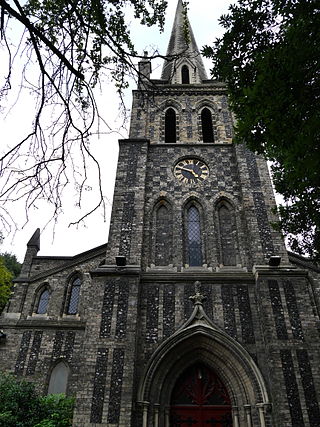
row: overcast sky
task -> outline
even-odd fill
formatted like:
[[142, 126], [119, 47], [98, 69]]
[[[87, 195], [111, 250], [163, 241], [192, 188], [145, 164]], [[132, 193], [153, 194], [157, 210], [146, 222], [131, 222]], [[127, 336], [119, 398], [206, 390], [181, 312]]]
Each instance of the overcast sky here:
[[[77, 227], [68, 227], [69, 223], [78, 217], [72, 197], [64, 197], [64, 214], [60, 216], [57, 224], [47, 223], [50, 215], [46, 208], [46, 204], [39, 204], [37, 208], [30, 211], [28, 222], [23, 226], [24, 219], [19, 214], [19, 208], [15, 208], [14, 214], [20, 228], [16, 233], [6, 237], [0, 249], [1, 252], [8, 251], [16, 254], [19, 260], [23, 260], [27, 242], [37, 227], [41, 228], [41, 247], [39, 255], [73, 255], [90, 249], [107, 241], [116, 168], [118, 151], [118, 138], [127, 137], [127, 131], [121, 127], [119, 133], [113, 132], [108, 135], [102, 135], [95, 143], [98, 147], [103, 173], [104, 194], [109, 201], [107, 205], [106, 220], [101, 212], [96, 212], [83, 224]], [[199, 49], [206, 44], [211, 44], [215, 38], [221, 36], [223, 32], [222, 28], [218, 26], [218, 18], [227, 11], [230, 2], [226, 0], [190, 0], [189, 9], [189, 17]], [[150, 52], [157, 47], [161, 53], [165, 54], [171, 31], [176, 7], [177, 0], [169, 0], [166, 18], [165, 31], [161, 35], [156, 27], [148, 29], [132, 22], [131, 35], [139, 54], [146, 50]], [[4, 118], [0, 116], [2, 139], [10, 144], [17, 140], [24, 130], [30, 126], [31, 115], [27, 112], [26, 104], [19, 100], [9, 115]], [[100, 111], [105, 119], [116, 131], [122, 122], [119, 117], [117, 96], [112, 85], [106, 82], [99, 97]], [[159, 78], [162, 64], [158, 61], [152, 64], [153, 72], [152, 78]], [[131, 91], [134, 87], [134, 82], [126, 95], [127, 108], [131, 109]], [[208, 74], [211, 62], [205, 61]], [[89, 204], [91, 194], [88, 199]]]

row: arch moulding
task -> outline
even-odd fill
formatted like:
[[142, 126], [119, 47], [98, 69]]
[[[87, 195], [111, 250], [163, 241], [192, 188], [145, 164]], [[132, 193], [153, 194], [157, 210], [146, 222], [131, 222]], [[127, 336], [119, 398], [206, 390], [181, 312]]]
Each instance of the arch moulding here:
[[178, 378], [187, 368], [196, 363], [202, 363], [215, 371], [226, 387], [232, 402], [233, 414], [233, 427], [265, 427], [267, 418], [270, 424], [269, 412], [270, 406], [266, 385], [259, 369], [250, 355], [241, 345], [212, 323], [203, 310], [202, 303], [198, 301], [189, 320], [170, 337], [159, 346], [152, 356], [141, 379], [138, 391], [138, 401], [143, 413], [142, 427], [151, 426], [158, 427], [170, 427], [169, 417], [170, 397], [174, 386]]

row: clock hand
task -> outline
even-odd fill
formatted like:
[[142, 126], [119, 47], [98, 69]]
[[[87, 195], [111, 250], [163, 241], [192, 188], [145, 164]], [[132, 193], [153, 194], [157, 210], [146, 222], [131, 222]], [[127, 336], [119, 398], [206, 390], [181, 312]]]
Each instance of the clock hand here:
[[182, 170], [186, 171], [192, 174], [196, 177], [199, 177], [199, 174], [196, 174], [194, 170], [193, 169], [189, 169], [182, 167], [179, 166], [179, 169]]

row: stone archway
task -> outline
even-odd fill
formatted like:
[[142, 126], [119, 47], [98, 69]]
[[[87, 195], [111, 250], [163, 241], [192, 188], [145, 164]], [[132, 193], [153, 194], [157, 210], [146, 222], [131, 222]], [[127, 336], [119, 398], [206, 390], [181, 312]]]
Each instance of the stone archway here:
[[159, 346], [151, 358], [140, 384], [138, 392], [138, 401], [142, 405], [143, 411], [142, 427], [171, 427], [170, 420], [170, 411], [171, 397], [179, 377], [189, 368], [198, 363], [204, 365], [217, 374], [227, 391], [232, 409], [232, 427], [265, 427], [267, 418], [270, 426], [271, 421], [265, 411], [270, 405], [265, 384], [259, 369], [251, 357], [242, 346], [213, 324], [203, 310], [201, 297], [195, 301], [194, 310], [189, 320], [174, 334]]

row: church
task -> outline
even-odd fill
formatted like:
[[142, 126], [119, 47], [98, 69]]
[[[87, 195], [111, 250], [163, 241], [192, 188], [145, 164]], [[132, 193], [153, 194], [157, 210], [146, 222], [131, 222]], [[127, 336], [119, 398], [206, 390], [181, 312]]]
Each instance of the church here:
[[[1, 318], [0, 327], [3, 331], [0, 343], [1, 368], [36, 383], [42, 393], [65, 393], [76, 398], [73, 425], [77, 427], [101, 426], [138, 427], [320, 427], [320, 371], [320, 270], [307, 259], [287, 251], [281, 235], [273, 229], [275, 200], [266, 161], [240, 145], [233, 144], [234, 118], [228, 106], [227, 88], [225, 83], [208, 78], [189, 22], [179, 0], [161, 79], [151, 79], [151, 64], [147, 56], [139, 62], [139, 87], [134, 90], [129, 139], [119, 140], [119, 155], [108, 243], [72, 257], [37, 256], [40, 246], [40, 230], [36, 231], [28, 243], [21, 274], [15, 283], [13, 295]], [[185, 23], [189, 26], [189, 42], [185, 37]]]

